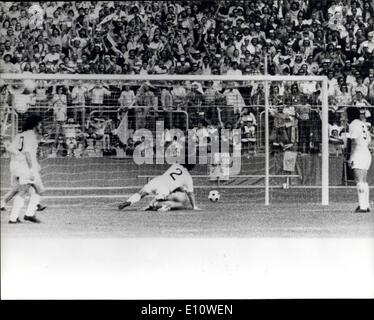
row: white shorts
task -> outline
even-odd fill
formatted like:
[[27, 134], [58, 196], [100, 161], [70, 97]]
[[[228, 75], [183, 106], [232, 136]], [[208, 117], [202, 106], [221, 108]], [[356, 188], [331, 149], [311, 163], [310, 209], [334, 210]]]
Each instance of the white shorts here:
[[372, 158], [371, 154], [369, 150], [365, 150], [360, 152], [354, 152], [356, 153], [352, 154], [351, 159], [350, 158], [352, 169], [370, 170], [369, 169], [371, 164]]
[[12, 184], [17, 182], [17, 180], [20, 185], [31, 184], [32, 184], [36, 190], [38, 194], [40, 194], [45, 191], [44, 185], [43, 185], [39, 171], [31, 171], [27, 164], [16, 162], [11, 162], [10, 165], [10, 171], [12, 179]]
[[155, 195], [156, 196], [156, 200], [164, 200], [170, 193], [170, 191], [168, 187], [158, 179], [157, 178], [152, 180], [145, 185], [142, 190], [151, 195]]
[[11, 162], [10, 165], [10, 171], [13, 178], [18, 179], [19, 184], [24, 185], [26, 184], [30, 184], [34, 182], [33, 175], [32, 171], [30, 169], [26, 164], [15, 162], [16, 163]]

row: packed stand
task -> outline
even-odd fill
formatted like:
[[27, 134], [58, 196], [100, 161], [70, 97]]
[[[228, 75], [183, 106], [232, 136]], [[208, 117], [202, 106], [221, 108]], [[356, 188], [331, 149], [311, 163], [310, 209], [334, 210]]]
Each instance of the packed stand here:
[[[258, 0], [254, 1], [102, 1], [54, 2], [6, 2], [1, 4], [0, 26], [0, 73], [78, 74], [146, 74], [241, 75], [327, 75], [328, 81], [329, 117], [332, 152], [339, 153], [346, 128], [345, 107], [353, 104], [362, 110], [362, 118], [372, 125], [374, 116], [370, 108], [374, 103], [374, 2], [369, 0], [276, 0]], [[95, 156], [106, 154], [120, 154], [131, 155], [137, 141], [132, 141], [131, 132], [144, 127], [155, 131], [155, 120], [163, 119], [167, 128], [195, 129], [197, 141], [208, 132], [224, 128], [239, 128], [242, 132], [242, 142], [245, 152], [255, 152], [263, 140], [261, 124], [261, 107], [265, 100], [263, 84], [252, 82], [241, 83], [185, 82], [147, 83], [143, 85], [102, 82], [63, 82], [48, 83], [39, 80], [26, 101], [17, 104], [17, 89], [1, 84], [1, 112], [5, 115], [10, 105], [14, 105], [21, 120], [29, 108], [47, 108], [51, 121], [48, 133], [53, 149], [52, 155]], [[320, 119], [321, 89], [315, 82], [273, 83], [270, 88], [271, 140], [273, 146], [282, 150], [292, 149], [303, 153], [320, 152]], [[118, 128], [127, 132], [125, 142], [118, 138]], [[124, 128], [120, 126], [126, 116], [128, 120]], [[2, 122], [2, 134], [7, 124]]]

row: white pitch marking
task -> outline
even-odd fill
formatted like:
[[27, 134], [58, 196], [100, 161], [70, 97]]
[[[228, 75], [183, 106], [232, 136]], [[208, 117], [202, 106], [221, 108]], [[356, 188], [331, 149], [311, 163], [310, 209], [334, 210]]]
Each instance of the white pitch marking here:
[[82, 195], [68, 196], [70, 195], [64, 196], [44, 196], [41, 198], [46, 199], [72, 199], [87, 198], [91, 198], [89, 199], [96, 198], [118, 198], [127, 197], [131, 195], [129, 194], [122, 194], [120, 195]]
[[[141, 186], [126, 186], [122, 187], [56, 187], [46, 188], [46, 191], [59, 191], [80, 190], [129, 190], [134, 189], [141, 188]], [[220, 188], [223, 189], [264, 189], [264, 186], [248, 185], [235, 185], [231, 186], [231, 185], [226, 186], [221, 184]], [[322, 186], [290, 186], [289, 189], [320, 189]], [[356, 189], [356, 186], [330, 186], [329, 189]], [[216, 186], [212, 184], [213, 185], [195, 186], [196, 189], [209, 189]], [[283, 189], [283, 186], [270, 186], [271, 189]], [[0, 190], [1, 192], [10, 190], [10, 188], [1, 188]], [[370, 189], [374, 189], [374, 186], [369, 186]]]

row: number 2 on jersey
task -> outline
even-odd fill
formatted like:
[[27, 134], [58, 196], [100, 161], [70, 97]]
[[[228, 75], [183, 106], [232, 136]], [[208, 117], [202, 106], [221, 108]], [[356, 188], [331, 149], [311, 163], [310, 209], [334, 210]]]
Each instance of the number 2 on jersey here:
[[182, 175], [183, 172], [182, 171], [180, 168], [176, 168], [175, 171], [170, 173], [170, 177], [175, 181], [176, 180], [174, 176], [178, 176]]

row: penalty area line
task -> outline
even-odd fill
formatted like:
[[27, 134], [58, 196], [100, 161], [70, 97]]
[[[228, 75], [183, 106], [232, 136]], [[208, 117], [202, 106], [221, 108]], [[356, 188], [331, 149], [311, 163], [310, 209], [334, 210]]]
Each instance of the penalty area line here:
[[85, 199], [104, 198], [119, 198], [128, 197], [132, 195], [130, 194], [122, 194], [120, 195], [77, 195], [71, 196], [67, 195], [63, 196], [42, 196], [42, 199]]
[[[72, 191], [77, 190], [75, 191], [96, 190], [98, 191], [103, 190], [124, 190], [141, 189], [143, 186], [125, 186], [123, 187], [54, 187], [46, 188], [46, 191]], [[211, 184], [213, 185], [198, 185], [193, 187], [196, 189], [210, 189], [214, 188], [227, 189], [264, 189], [266, 186], [252, 185], [221, 185], [219, 186]], [[277, 185], [275, 186], [268, 186], [272, 189], [282, 189], [286, 190], [295, 189], [321, 189], [321, 186], [294, 186], [290, 185], [287, 189], [282, 186]], [[356, 186], [329, 186], [329, 190], [338, 189], [356, 189]], [[0, 191], [3, 192], [11, 190], [11, 189], [6, 187], [4, 188], [0, 188]], [[374, 186], [369, 185], [369, 189], [374, 189]]]

